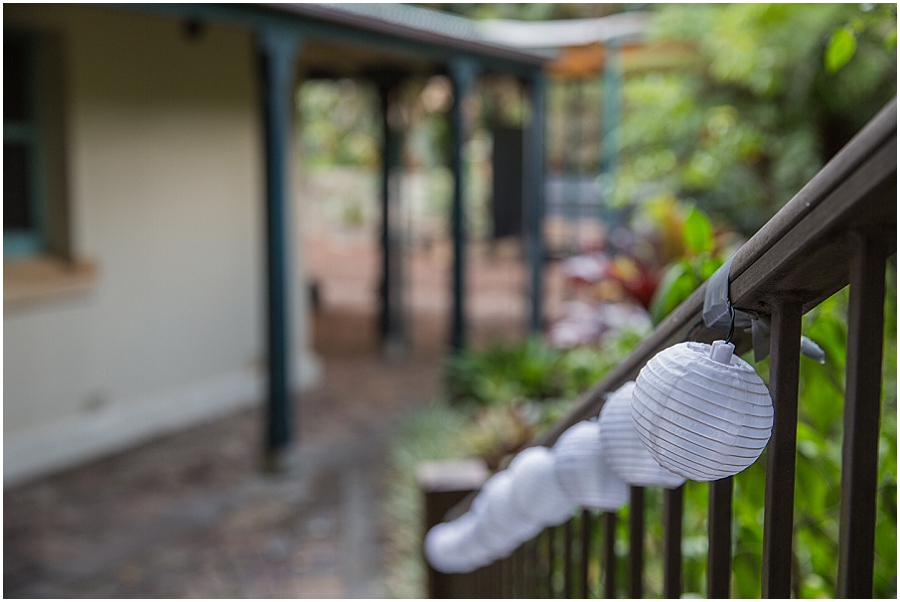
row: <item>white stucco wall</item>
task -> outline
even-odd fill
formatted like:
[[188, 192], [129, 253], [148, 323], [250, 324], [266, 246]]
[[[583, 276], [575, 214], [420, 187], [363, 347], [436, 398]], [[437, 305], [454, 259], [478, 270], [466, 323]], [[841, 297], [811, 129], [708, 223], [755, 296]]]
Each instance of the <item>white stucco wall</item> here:
[[[67, 170], [75, 254], [97, 261], [99, 282], [86, 294], [4, 312], [4, 481], [8, 483], [126, 446], [150, 436], [261, 400], [263, 385], [265, 273], [261, 138], [255, 55], [249, 32], [209, 24], [199, 39], [188, 40], [181, 21], [98, 6], [4, 5], [4, 26], [20, 25], [63, 33], [67, 82]], [[304, 295], [294, 294], [293, 345], [305, 382], [314, 381], [317, 370], [309, 349]], [[294, 235], [295, 292], [302, 289], [299, 237]]]

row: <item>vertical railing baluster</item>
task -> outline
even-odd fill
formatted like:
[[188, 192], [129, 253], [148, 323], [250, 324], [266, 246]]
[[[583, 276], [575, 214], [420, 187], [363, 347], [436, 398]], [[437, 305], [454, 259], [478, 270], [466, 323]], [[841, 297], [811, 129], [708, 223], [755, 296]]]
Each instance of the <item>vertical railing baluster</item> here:
[[526, 545], [527, 562], [528, 568], [527, 572], [526, 597], [530, 599], [538, 598], [537, 583], [539, 563], [537, 548], [538, 539], [533, 537]]
[[677, 599], [681, 597], [682, 591], [682, 551], [681, 553], [684, 485], [674, 489], [664, 491], [664, 552], [664, 564], [663, 597], [671, 599]]
[[581, 581], [580, 585], [582, 598], [590, 598], [589, 577], [591, 549], [593, 526], [592, 515], [589, 510], [583, 509], [581, 515], [581, 568], [580, 573]]
[[569, 519], [563, 526], [564, 532], [563, 565], [563, 598], [568, 599], [573, 598], [572, 583], [572, 564], [573, 524], [573, 520]]
[[557, 533], [558, 527], [551, 527], [546, 530], [547, 536], [547, 552], [548, 558], [547, 565], [548, 569], [547, 576], [547, 598], [556, 598], [554, 578], [555, 574], [556, 554], [555, 546], [556, 546]]
[[762, 564], [762, 598], [790, 598], [792, 557], [794, 496], [801, 327], [802, 321], [802, 307], [799, 301], [787, 297], [777, 306], [772, 316], [771, 331], [770, 389], [774, 406], [774, 422], [771, 439], [767, 447], [765, 506]]
[[629, 586], [628, 590], [630, 598], [639, 598], [643, 596], [642, 585], [644, 530], [644, 490], [640, 487], [631, 487], [629, 517]]
[[509, 579], [508, 598], [517, 598], [518, 596], [517, 588], [518, 574], [518, 561], [519, 547], [509, 556], [508, 562], [509, 562]]
[[709, 496], [708, 533], [709, 540], [707, 570], [707, 598], [728, 598], [730, 594], [730, 585], [732, 554], [732, 510], [733, 476], [710, 482]]
[[617, 517], [615, 512], [605, 512], [603, 515], [603, 560], [604, 592], [603, 597], [608, 598], [616, 598], [616, 574], [617, 564], [615, 546]]
[[855, 235], [856, 248], [851, 261], [843, 441], [841, 483], [841, 510], [837, 598], [872, 598], [875, 535], [878, 443], [881, 401], [881, 385], [886, 260], [887, 252], [882, 240]]
[[498, 569], [500, 584], [500, 597], [506, 599], [511, 598], [510, 587], [511, 582], [509, 575], [511, 565], [508, 557], [500, 560]]
[[484, 598], [492, 598], [490, 575], [490, 564], [477, 570], [473, 575], [473, 577], [477, 578], [477, 590], [479, 593], [479, 597]]
[[520, 547], [518, 554], [518, 583], [517, 585], [518, 597], [523, 598], [529, 598], [527, 583], [528, 583], [529, 568], [528, 561], [528, 541], [525, 541]]
[[545, 529], [535, 538], [534, 553], [535, 558], [534, 593], [533, 598], [547, 598], [545, 573], [548, 569], [548, 565], [546, 551], [546, 541], [547, 535]]

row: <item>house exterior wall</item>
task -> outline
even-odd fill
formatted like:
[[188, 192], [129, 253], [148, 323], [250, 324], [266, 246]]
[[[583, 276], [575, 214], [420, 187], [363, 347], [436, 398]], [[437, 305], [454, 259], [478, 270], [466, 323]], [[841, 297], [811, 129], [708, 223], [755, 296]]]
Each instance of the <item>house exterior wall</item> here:
[[[75, 256], [91, 259], [98, 265], [97, 283], [86, 293], [4, 311], [4, 480], [6, 484], [127, 446], [154, 435], [260, 401], [264, 392], [265, 292], [263, 161], [254, 41], [250, 32], [209, 23], [197, 39], [186, 37], [182, 21], [104, 7], [6, 4], [3, 24], [62, 34], [66, 83], [66, 159], [71, 243]], [[292, 320], [296, 386], [316, 379], [316, 363], [309, 351], [299, 234], [294, 228]]]

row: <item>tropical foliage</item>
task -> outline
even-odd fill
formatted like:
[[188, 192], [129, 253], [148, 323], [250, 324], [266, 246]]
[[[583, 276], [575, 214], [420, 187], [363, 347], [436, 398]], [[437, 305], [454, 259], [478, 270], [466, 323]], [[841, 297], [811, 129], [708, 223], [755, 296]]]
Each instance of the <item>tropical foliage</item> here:
[[[896, 5], [843, 4], [815, 5], [730, 4], [726, 5], [654, 5], [653, 39], [686, 41], [693, 50], [690, 61], [664, 72], [627, 73], [622, 91], [624, 111], [618, 133], [619, 166], [612, 190], [614, 203], [630, 209], [631, 228], [639, 240], [630, 251], [636, 259], [654, 255], [661, 273], [649, 310], [657, 323], [717, 269], [743, 239], [750, 236], [796, 193], [896, 92]], [[556, 351], [535, 340], [512, 346], [473, 350], [450, 359], [446, 365], [447, 387], [463, 420], [454, 424], [453, 453], [479, 453], [494, 465], [551, 420], [626, 355], [637, 339], [625, 337], [605, 342], [605, 347]], [[797, 452], [793, 576], [795, 597], [833, 597], [836, 583], [848, 297], [844, 289], [804, 316], [803, 332], [827, 351], [824, 365], [802, 359]], [[886, 299], [883, 396], [878, 474], [879, 478], [874, 596], [896, 597], [896, 492], [897, 482], [896, 413], [896, 260], [891, 261]], [[759, 597], [766, 456], [735, 477], [732, 596]], [[690, 595], [705, 595], [708, 486], [690, 482], [686, 487], [683, 546], [685, 591]], [[661, 595], [661, 492], [647, 490], [646, 594]], [[452, 5], [455, 12], [510, 17], [492, 5]], [[550, 93], [551, 110], [565, 110], [565, 103], [553, 101], [564, 89]], [[767, 381], [768, 360], [755, 365]], [[627, 546], [616, 547], [624, 566]], [[549, 132], [547, 142], [566, 139]], [[549, 116], [549, 126], [565, 121]]]

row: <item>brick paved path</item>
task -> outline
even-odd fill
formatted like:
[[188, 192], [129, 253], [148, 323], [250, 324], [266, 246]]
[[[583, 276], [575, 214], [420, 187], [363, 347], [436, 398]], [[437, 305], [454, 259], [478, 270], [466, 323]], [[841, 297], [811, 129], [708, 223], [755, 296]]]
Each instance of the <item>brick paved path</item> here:
[[302, 397], [299, 403], [300, 441], [286, 474], [266, 476], [259, 469], [262, 411], [249, 410], [157, 440], [115, 456], [4, 491], [4, 596], [9, 597], [101, 598], [112, 597], [313, 597], [376, 597], [381, 596], [377, 512], [379, 467], [391, 425], [403, 411], [429, 398], [437, 380], [437, 367], [432, 359], [410, 359], [387, 362], [368, 356], [353, 358], [326, 358], [326, 383]]
[[[246, 411], [144, 444], [120, 454], [4, 491], [4, 596], [9, 597], [99, 598], [217, 597], [377, 597], [381, 595], [378, 520], [379, 470], [391, 427], [406, 410], [430, 399], [437, 386], [440, 356], [447, 345], [449, 257], [445, 248], [409, 258], [413, 356], [387, 361], [379, 358], [375, 335], [375, 247], [372, 242], [333, 245], [323, 240], [310, 250], [311, 273], [321, 279], [325, 307], [316, 315], [315, 346], [324, 359], [325, 383], [297, 400], [300, 444], [287, 474], [266, 477], [259, 469], [263, 423], [261, 408]], [[521, 336], [525, 313], [522, 264], [514, 255], [472, 256], [469, 307], [473, 342]], [[561, 295], [556, 279], [548, 278], [548, 315]]]

